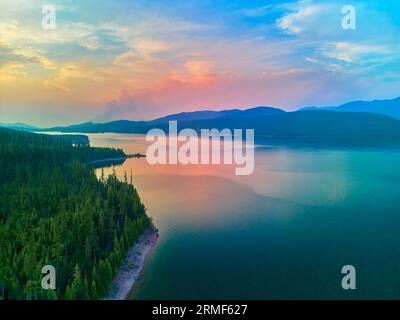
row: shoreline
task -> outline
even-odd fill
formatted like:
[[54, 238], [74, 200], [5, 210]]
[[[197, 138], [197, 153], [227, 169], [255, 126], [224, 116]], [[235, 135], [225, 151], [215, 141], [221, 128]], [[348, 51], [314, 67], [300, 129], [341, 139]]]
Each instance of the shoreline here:
[[119, 161], [124, 161], [128, 159], [127, 157], [117, 157], [115, 158], [107, 158], [94, 160], [89, 162], [91, 164], [100, 164], [108, 162]]
[[152, 223], [143, 234], [139, 238], [137, 243], [129, 251], [127, 256], [123, 262], [121, 267], [114, 279], [110, 292], [106, 295], [105, 300], [126, 300], [129, 294], [132, 290], [142, 271], [148, 254], [157, 241], [159, 236], [156, 228]]
[[146, 156], [142, 154], [138, 153], [134, 154], [129, 154], [124, 157], [107, 158], [94, 160], [93, 160], [88, 163], [95, 165], [111, 162], [125, 161], [129, 159], [133, 159], [146, 158]]

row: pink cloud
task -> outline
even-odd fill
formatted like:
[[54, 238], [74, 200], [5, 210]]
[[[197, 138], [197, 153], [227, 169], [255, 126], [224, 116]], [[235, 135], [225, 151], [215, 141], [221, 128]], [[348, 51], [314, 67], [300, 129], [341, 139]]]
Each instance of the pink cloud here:
[[[336, 85], [334, 90], [330, 85], [335, 80], [320, 75], [316, 75], [309, 71], [301, 69], [289, 69], [283, 72], [265, 72], [258, 77], [243, 77], [214, 73], [209, 73], [212, 68], [205, 68], [201, 63], [190, 65], [187, 73], [172, 72], [169, 76], [158, 81], [150, 88], [131, 95], [128, 89], [122, 92], [118, 100], [108, 104], [108, 111], [100, 120], [105, 121], [122, 118], [140, 120], [149, 119], [168, 114], [178, 112], [211, 109], [241, 108], [264, 105], [283, 107], [296, 109], [307, 104], [311, 101], [322, 104], [328, 101], [325, 97], [340, 97], [340, 88]], [[340, 84], [340, 79], [336, 80]]]

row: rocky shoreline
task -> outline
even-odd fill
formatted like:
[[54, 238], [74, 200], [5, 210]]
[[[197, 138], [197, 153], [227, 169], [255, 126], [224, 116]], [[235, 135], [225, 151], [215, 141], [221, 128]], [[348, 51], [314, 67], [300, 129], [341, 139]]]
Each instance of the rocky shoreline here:
[[139, 239], [135, 245], [129, 252], [112, 285], [112, 289], [105, 298], [107, 300], [126, 300], [134, 285], [138, 279], [145, 263], [146, 258], [151, 249], [157, 241], [159, 235], [155, 226], [152, 223], [149, 227]]

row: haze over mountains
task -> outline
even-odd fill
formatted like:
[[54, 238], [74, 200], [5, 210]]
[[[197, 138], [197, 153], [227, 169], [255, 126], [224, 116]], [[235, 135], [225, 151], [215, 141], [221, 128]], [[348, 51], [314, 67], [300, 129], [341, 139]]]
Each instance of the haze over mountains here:
[[149, 121], [136, 121], [122, 120], [105, 123], [93, 123], [89, 122], [71, 126], [42, 129], [33, 128], [26, 125], [18, 124], [21, 130], [33, 130], [82, 133], [130, 133], [143, 134], [153, 128], [159, 128], [167, 132], [169, 121], [178, 121], [178, 129], [191, 128], [198, 132], [202, 129], [212, 128], [221, 129], [227, 128], [232, 129], [255, 129], [256, 137], [263, 137], [283, 139], [343, 139], [347, 138], [354, 139], [371, 139], [400, 140], [400, 97], [392, 100], [360, 101], [351, 102], [337, 107], [319, 107], [303, 108], [294, 112], [288, 112], [274, 107], [258, 107], [245, 110], [201, 111], [179, 113], [170, 115]]

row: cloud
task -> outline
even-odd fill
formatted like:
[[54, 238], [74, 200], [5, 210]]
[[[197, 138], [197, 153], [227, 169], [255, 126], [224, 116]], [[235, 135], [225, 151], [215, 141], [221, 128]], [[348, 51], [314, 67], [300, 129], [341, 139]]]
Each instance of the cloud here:
[[287, 13], [280, 18], [276, 20], [277, 27], [284, 31], [286, 34], [298, 35], [307, 33], [309, 36], [319, 34], [329, 35], [341, 28], [341, 8], [339, 4], [337, 4], [326, 2], [317, 2], [309, 0], [303, 0], [295, 3], [286, 5]]
[[277, 28], [293, 39], [297, 40], [302, 44], [298, 48], [301, 53], [302, 48], [308, 48], [305, 53], [304, 58], [311, 65], [320, 66], [335, 73], [339, 72], [356, 75], [367, 74], [373, 69], [383, 68], [395, 58], [398, 47], [395, 33], [398, 28], [391, 23], [388, 12], [382, 11], [373, 6], [357, 0], [352, 3], [356, 9], [357, 22], [356, 30], [345, 30], [340, 26], [343, 16], [341, 8], [349, 3], [345, 1], [329, 1], [303, 0], [286, 5], [287, 10], [276, 22]]
[[63, 91], [72, 91], [71, 84], [75, 87], [77, 83], [81, 80], [99, 81], [100, 79], [98, 76], [76, 64], [69, 64], [65, 65], [57, 66], [56, 72], [55, 72], [54, 76], [43, 81], [44, 86], [50, 88], [54, 88], [59, 89]]
[[36, 64], [44, 68], [49, 69], [53, 69], [56, 65], [46, 57], [41, 50], [34, 49], [30, 47], [15, 46], [9, 43], [5, 42], [0, 42], [0, 66], [3, 64], [13, 64], [17, 63], [22, 66], [28, 64]]
[[26, 77], [26, 73], [23, 70], [23, 64], [15, 62], [9, 62], [0, 66], [0, 82], [7, 82], [22, 78], [22, 77]]
[[[240, 76], [228, 74], [214, 74], [211, 78], [199, 76], [198, 66], [201, 66], [200, 70], [208, 70], [204, 74], [209, 74], [209, 70], [202, 66], [213, 67], [207, 62], [196, 62], [186, 70], [180, 70], [185, 73], [185, 77], [176, 77], [173, 72], [171, 76], [160, 80], [150, 88], [134, 93], [127, 91], [121, 92], [120, 97], [110, 102], [107, 106], [107, 111], [98, 116], [95, 120], [103, 122], [120, 119], [145, 120], [172, 113], [204, 109], [216, 109], [239, 108], [266, 105], [284, 107], [296, 109], [301, 106], [308, 105], [311, 100], [315, 103], [326, 104], [333, 98], [338, 100], [344, 99], [343, 94], [349, 94], [347, 89], [356, 90], [357, 84], [349, 86], [347, 80], [340, 75], [335, 78], [328, 77], [326, 72], [318, 75], [309, 70], [295, 68], [282, 71], [266, 71], [256, 76]], [[289, 87], [290, 95], [282, 93]], [[323, 97], [318, 94], [324, 92]], [[346, 91], [342, 89], [346, 86]]]
[[247, 8], [240, 11], [243, 14], [248, 17], [260, 17], [264, 16], [272, 11], [277, 9], [280, 6], [268, 4], [260, 7], [252, 8]]
[[356, 63], [361, 63], [365, 64], [374, 60], [378, 55], [382, 60], [384, 55], [391, 54], [391, 50], [389, 46], [384, 46], [365, 44], [360, 44], [348, 42], [337, 42], [325, 44], [325, 47], [320, 49], [323, 54], [330, 58], [338, 60], [347, 63], [351, 64]]
[[216, 79], [218, 75], [215, 71], [215, 66], [214, 62], [210, 61], [187, 61], [180, 70], [171, 70], [171, 79], [184, 83], [197, 83], [199, 84], [204, 83], [211, 82]]
[[89, 51], [94, 51], [100, 49], [106, 49], [111, 47], [114, 45], [120, 45], [121, 43], [116, 41], [117, 35], [113, 33], [115, 31], [109, 29], [105, 26], [97, 25], [92, 25], [80, 22], [58, 22], [56, 30], [43, 30], [38, 23], [36, 27], [28, 24], [22, 24], [15, 20], [10, 20], [8, 21], [0, 21], [0, 28], [4, 33], [2, 36], [2, 40], [7, 42], [16, 43], [14, 44], [30, 43], [30, 45], [39, 45], [43, 46], [48, 45], [61, 45], [74, 44]]
[[392, 71], [399, 67], [398, 27], [393, 12], [382, 10], [383, 2], [367, 5], [358, 0], [352, 1], [357, 8], [357, 29], [350, 32], [341, 29], [341, 5], [348, 2], [331, 0], [273, 1], [265, 5], [258, 1], [253, 5], [235, 0], [227, 6], [225, 2], [191, 1], [184, 5], [179, 1], [118, 1], [104, 0], [100, 7], [97, 1], [89, 0], [70, 6], [70, 1], [58, 0], [57, 29], [53, 31], [43, 30], [40, 25], [41, 13], [40, 6], [43, 1], [3, 0], [0, 4], [0, 27], [2, 31], [0, 47], [0, 65], [2, 76], [2, 103], [18, 103], [22, 105], [46, 105], [46, 109], [59, 108], [61, 114], [69, 111], [68, 106], [75, 106], [79, 114], [103, 114], [102, 119], [129, 118], [148, 118], [172, 112], [209, 108], [237, 107], [264, 104], [292, 107], [307, 104], [343, 102], [347, 97], [365, 98], [375, 92], [393, 92], [398, 81]]
[[0, 42], [0, 66], [5, 64], [14, 63], [21, 63], [19, 64], [28, 63], [39, 63], [40, 59], [31, 55], [27, 55], [22, 52], [16, 48], [13, 48], [11, 45], [4, 42]]

